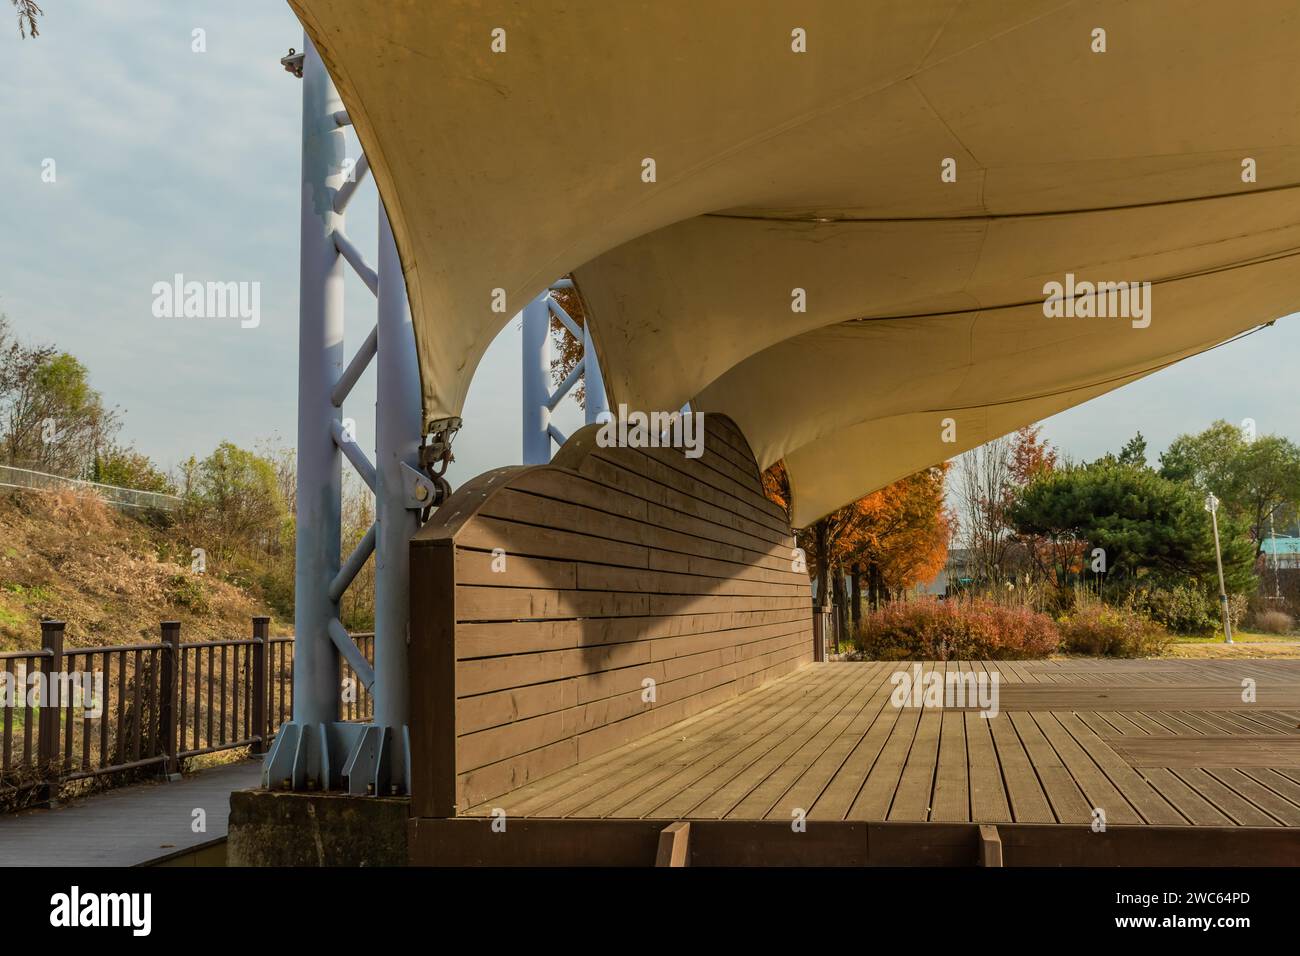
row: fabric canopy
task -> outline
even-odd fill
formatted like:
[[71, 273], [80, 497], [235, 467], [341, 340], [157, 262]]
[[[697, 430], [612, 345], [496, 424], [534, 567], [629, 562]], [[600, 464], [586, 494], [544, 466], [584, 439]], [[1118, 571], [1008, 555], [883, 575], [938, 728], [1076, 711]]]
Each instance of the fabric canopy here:
[[[1300, 0], [1110, 2], [915, 0], [653, 0], [366, 2], [362, 0], [290, 0], [329, 68], [361, 139], [392, 221], [412, 300], [427, 420], [460, 413], [477, 362], [505, 321], [558, 277], [572, 271], [591, 321], [611, 403], [647, 411], [692, 406], [731, 416], [748, 435], [761, 465], [787, 461], [797, 527], [908, 473], [1117, 387], [1300, 307]], [[1074, 282], [1150, 282], [1148, 319], [1047, 316], [1044, 287]], [[492, 311], [496, 289], [506, 292], [506, 310]], [[791, 49], [796, 29], [806, 38], [806, 53]]]

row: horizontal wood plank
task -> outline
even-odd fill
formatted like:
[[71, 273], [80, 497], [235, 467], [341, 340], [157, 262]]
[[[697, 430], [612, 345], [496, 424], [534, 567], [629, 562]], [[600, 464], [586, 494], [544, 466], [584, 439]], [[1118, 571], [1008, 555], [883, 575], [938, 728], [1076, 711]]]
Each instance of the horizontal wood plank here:
[[502, 471], [471, 482], [442, 508], [445, 514], [417, 535], [413, 548], [444, 544], [455, 556], [445, 581], [412, 581], [412, 587], [451, 595], [455, 630], [450, 654], [415, 655], [452, 669], [436, 686], [453, 688], [455, 805], [463, 809], [654, 733], [798, 670], [812, 658], [811, 589], [806, 570], [795, 571], [794, 537], [781, 509], [763, 498], [761, 476], [737, 428], [721, 419], [706, 425], [703, 456], [688, 459], [679, 448], [600, 448], [589, 428], [577, 433], [550, 465]]

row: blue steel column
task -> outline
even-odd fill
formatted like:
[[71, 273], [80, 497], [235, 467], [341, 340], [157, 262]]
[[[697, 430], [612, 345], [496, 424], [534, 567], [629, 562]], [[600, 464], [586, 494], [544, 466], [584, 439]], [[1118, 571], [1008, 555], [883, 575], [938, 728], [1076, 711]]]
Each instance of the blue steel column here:
[[293, 679], [293, 720], [300, 725], [320, 725], [339, 718], [338, 656], [327, 634], [328, 622], [339, 613], [337, 604], [329, 597], [329, 586], [340, 566], [341, 459], [331, 434], [331, 421], [340, 419], [340, 411], [331, 402], [331, 392], [343, 369], [343, 262], [333, 245], [332, 232], [342, 227], [342, 217], [332, 211], [333, 192], [344, 183], [345, 136], [332, 115], [343, 108], [339, 97], [313, 44], [304, 36], [302, 140], [302, 167], [296, 525], [295, 628]]
[[550, 313], [546, 301], [546, 292], [524, 307], [522, 315], [522, 460], [525, 465], [544, 464], [551, 460], [551, 439], [548, 432], [550, 420]]
[[422, 429], [422, 410], [415, 341], [402, 268], [382, 199], [379, 205], [377, 390], [376, 397], [376, 546], [373, 723], [381, 727], [400, 728], [408, 721], [407, 639], [409, 608], [409, 541], [417, 529], [417, 512], [408, 508], [403, 463], [417, 468]]

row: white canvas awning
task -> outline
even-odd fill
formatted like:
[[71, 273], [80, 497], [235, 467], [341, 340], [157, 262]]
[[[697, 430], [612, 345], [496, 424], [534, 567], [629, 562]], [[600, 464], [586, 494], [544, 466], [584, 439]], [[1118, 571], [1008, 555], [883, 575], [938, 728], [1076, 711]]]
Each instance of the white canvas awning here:
[[[1102, 393], [1300, 307], [1300, 0], [1159, 0], [1074, 3], [1051, 0], [787, 0], [569, 0], [565, 3], [451, 0], [438, 3], [290, 0], [329, 67], [369, 157], [403, 258], [415, 321], [427, 420], [459, 413], [477, 362], [505, 321], [557, 277], [572, 271], [589, 310], [611, 401], [647, 411], [693, 405], [729, 415], [745, 430], [762, 465], [787, 460], [799, 526], [896, 478]], [[1126, 318], [1049, 318], [1042, 314], [1045, 282], [1150, 281], [1150, 325], [1136, 329]], [[794, 29], [806, 31], [807, 53], [791, 51]], [[943, 160], [956, 160], [956, 182], [941, 181]], [[942, 419], [956, 421], [955, 443], [942, 441]], [[793, 289], [805, 291], [806, 311], [791, 311]], [[506, 291], [506, 312], [492, 311], [494, 289]], [[1242, 182], [1244, 160], [1254, 160], [1257, 182]], [[492, 52], [495, 29], [505, 30], [505, 53]], [[1095, 29], [1105, 30], [1106, 53], [1093, 52]], [[643, 160], [654, 159], [655, 182], [643, 182]]]

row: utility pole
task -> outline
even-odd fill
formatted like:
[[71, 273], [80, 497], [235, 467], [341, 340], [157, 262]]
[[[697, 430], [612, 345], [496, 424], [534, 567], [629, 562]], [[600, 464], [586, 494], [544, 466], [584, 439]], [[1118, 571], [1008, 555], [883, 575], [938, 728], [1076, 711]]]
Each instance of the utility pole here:
[[1269, 515], [1270, 529], [1270, 538], [1275, 586], [1275, 591], [1274, 600], [1278, 602], [1281, 601], [1278, 559], [1275, 528], [1274, 521], [1275, 508]]
[[1217, 509], [1219, 501], [1214, 494], [1210, 492], [1205, 501], [1205, 509], [1211, 513], [1216, 555], [1216, 560], [1220, 590], [1220, 598], [1222, 617], [1226, 643], [1233, 643], [1227, 595], [1222, 564], [1219, 535], [1217, 525]]

